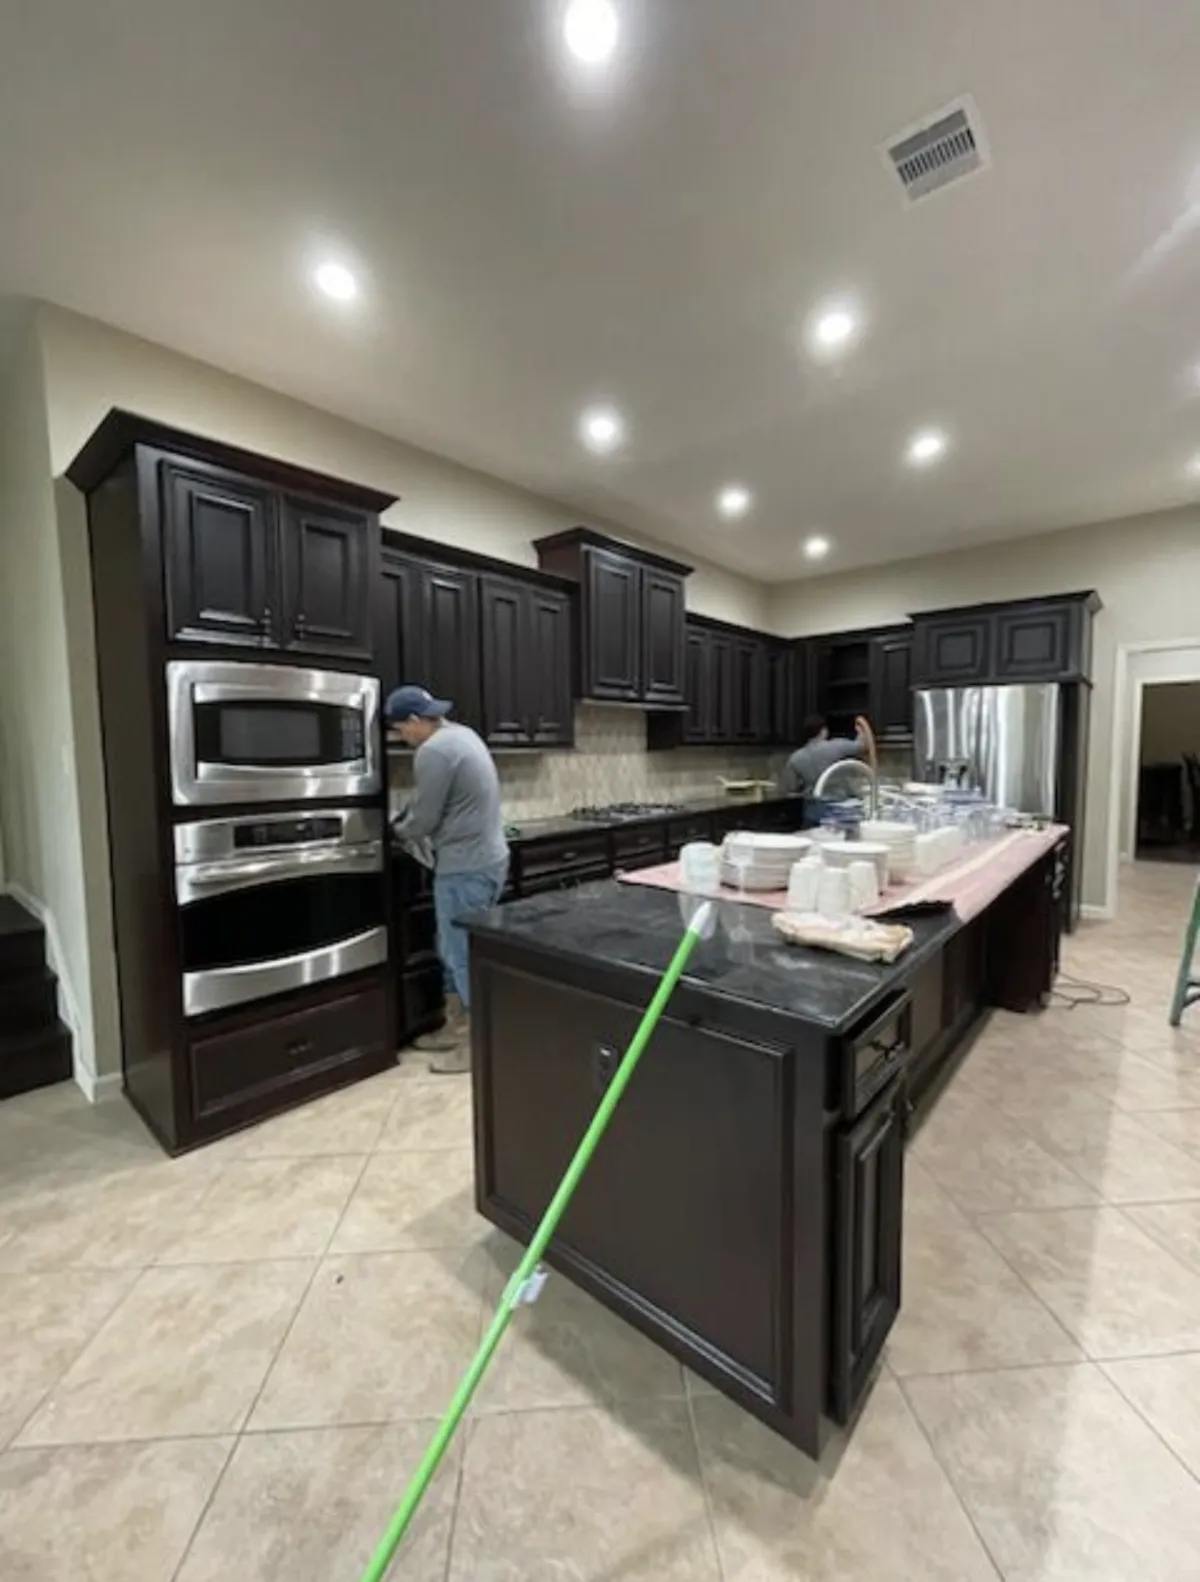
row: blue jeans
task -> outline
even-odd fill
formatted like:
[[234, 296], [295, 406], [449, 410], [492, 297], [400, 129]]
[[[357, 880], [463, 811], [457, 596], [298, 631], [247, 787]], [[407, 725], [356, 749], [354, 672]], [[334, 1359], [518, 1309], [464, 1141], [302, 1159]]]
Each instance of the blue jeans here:
[[438, 952], [442, 962], [446, 993], [457, 993], [465, 1009], [469, 1008], [469, 935], [460, 922], [464, 917], [487, 910], [498, 901], [507, 880], [508, 864], [507, 860], [502, 864], [484, 871], [441, 874], [435, 874], [433, 887], [437, 932]]

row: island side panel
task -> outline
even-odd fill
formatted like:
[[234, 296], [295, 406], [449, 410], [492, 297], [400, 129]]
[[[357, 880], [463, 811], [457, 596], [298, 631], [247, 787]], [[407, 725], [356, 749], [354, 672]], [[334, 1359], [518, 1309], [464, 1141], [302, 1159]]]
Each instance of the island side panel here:
[[[826, 1261], [829, 1232], [828, 1146], [821, 1095], [824, 1081], [819, 1039], [799, 1084], [793, 1046], [712, 1026], [693, 1015], [664, 1017], [565, 1218], [548, 1260], [772, 1426], [814, 1455], [819, 1448], [826, 1389]], [[477, 1204], [482, 1215], [527, 1243], [634, 1031], [647, 997], [644, 976], [629, 975], [623, 998], [563, 981], [561, 964], [477, 937], [472, 950]], [[808, 1119], [796, 1117], [801, 1095]]]

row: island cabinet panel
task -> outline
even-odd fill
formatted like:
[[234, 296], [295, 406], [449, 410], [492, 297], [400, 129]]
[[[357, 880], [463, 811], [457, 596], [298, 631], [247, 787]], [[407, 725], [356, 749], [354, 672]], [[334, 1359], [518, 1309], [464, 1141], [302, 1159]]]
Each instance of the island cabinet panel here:
[[[749, 1392], [760, 1403], [787, 1409], [792, 1372], [790, 1325], [783, 1314], [796, 1232], [788, 1176], [792, 1152], [784, 1050], [665, 1017], [577, 1191], [549, 1257], [619, 1312], [731, 1391]], [[526, 1241], [548, 1203], [639, 1021], [642, 1008], [530, 975], [477, 948], [473, 946], [473, 1016], [480, 1028], [474, 1077], [479, 1207], [487, 1216]], [[802, 1210], [820, 1221], [820, 1201]]]

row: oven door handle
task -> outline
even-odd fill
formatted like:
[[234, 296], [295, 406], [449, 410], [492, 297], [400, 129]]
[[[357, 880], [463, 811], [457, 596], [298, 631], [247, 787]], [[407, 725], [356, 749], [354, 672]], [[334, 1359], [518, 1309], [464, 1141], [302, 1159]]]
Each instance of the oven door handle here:
[[350, 847], [332, 848], [229, 861], [183, 865], [176, 870], [177, 895], [181, 904], [208, 894], [217, 894], [287, 878], [300, 878], [323, 872], [340, 872], [354, 874], [383, 873], [383, 846], [381, 841], [372, 841]]

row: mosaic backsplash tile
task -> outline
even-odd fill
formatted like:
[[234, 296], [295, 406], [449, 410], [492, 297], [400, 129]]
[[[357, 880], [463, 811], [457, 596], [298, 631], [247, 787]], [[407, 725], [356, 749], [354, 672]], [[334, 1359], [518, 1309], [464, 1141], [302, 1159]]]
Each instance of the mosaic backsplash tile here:
[[[667, 802], [720, 793], [719, 777], [775, 779], [787, 757], [786, 750], [687, 748], [655, 753], [647, 752], [645, 716], [640, 710], [584, 703], [576, 706], [576, 750], [542, 753], [498, 752], [496, 761], [502, 785], [505, 817], [513, 822], [565, 813], [576, 807], [627, 801]], [[411, 786], [411, 759], [394, 755], [390, 760], [390, 780], [393, 802], [401, 801]], [[892, 760], [881, 755], [881, 773], [905, 778], [909, 773], [907, 753]]]

